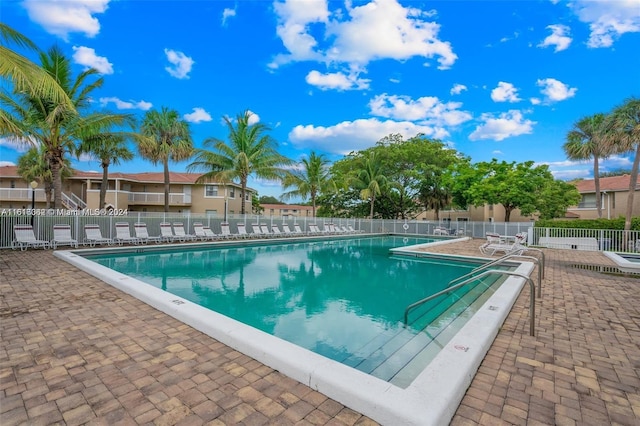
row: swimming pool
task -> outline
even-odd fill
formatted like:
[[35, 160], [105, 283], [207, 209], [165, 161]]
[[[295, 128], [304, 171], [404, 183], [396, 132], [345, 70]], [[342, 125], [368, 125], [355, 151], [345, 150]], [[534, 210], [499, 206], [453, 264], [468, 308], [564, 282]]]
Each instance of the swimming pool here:
[[621, 271], [627, 273], [640, 273], [640, 253], [612, 252], [604, 251], [603, 253], [612, 260], [613, 260]]
[[[192, 250], [185, 243], [179, 246], [179, 253], [156, 247], [144, 248], [145, 253], [123, 256], [99, 256], [95, 259], [123, 271], [124, 275], [69, 252], [58, 255], [108, 282], [268, 365], [383, 423], [434, 424], [449, 420], [487, 349], [520, 289], [522, 284], [502, 285], [476, 303], [476, 321], [467, 322], [457, 334], [441, 324], [422, 333], [411, 327], [404, 329], [399, 323], [404, 307], [415, 300], [415, 294], [425, 264], [434, 263], [434, 259], [387, 259], [373, 248], [375, 239], [357, 238], [358, 243], [346, 244], [342, 241], [319, 241], [245, 247], [227, 247], [215, 250]], [[431, 339], [438, 351], [428, 350], [429, 360], [413, 371], [410, 380], [404, 371], [390, 374], [404, 379], [397, 384], [391, 384], [370, 375], [375, 369], [357, 371], [344, 365], [374, 364], [388, 355], [379, 342], [380, 336], [428, 334], [431, 330], [443, 340]], [[303, 336], [324, 335], [322, 339], [292, 344], [273, 337], [191, 302], [205, 293], [213, 293], [215, 301], [221, 307], [242, 293], [246, 311], [251, 313], [257, 304], [268, 304], [280, 296], [286, 302], [277, 309], [285, 313], [277, 318], [270, 314], [254, 313], [252, 325], [277, 331], [282, 336]], [[350, 282], [363, 275], [370, 288], [380, 289], [386, 296], [385, 303], [371, 302], [371, 291], [349, 299], [344, 296], [349, 290], [334, 279], [345, 274]], [[439, 256], [435, 261], [453, 264], [458, 277], [478, 264], [478, 260]], [[135, 278], [153, 257], [155, 263], [151, 270], [154, 289]], [[433, 316], [437, 320], [452, 323], [469, 314], [452, 313], [444, 310]], [[229, 261], [229, 273], [213, 277], [204, 264], [217, 268]], [[195, 276], [186, 276], [179, 265], [188, 259], [195, 266]], [[319, 352], [344, 362], [339, 364], [300, 347], [321, 346]], [[321, 271], [328, 273], [329, 283], [321, 283], [315, 278], [322, 276]], [[382, 278], [382, 269], [390, 269], [396, 278]], [[398, 274], [410, 269], [408, 286]], [[320, 328], [321, 323], [329, 323], [336, 336]], [[275, 291], [274, 280], [284, 289], [284, 297]], [[248, 277], [256, 273], [260, 278], [260, 285]], [[341, 260], [347, 257], [352, 265], [350, 270]], [[271, 277], [273, 270], [263, 268], [275, 265], [277, 273]], [[169, 269], [158, 267], [162, 262], [170, 265]], [[400, 246], [411, 242], [402, 237]], [[369, 348], [367, 357], [362, 355], [363, 348]], [[97, 253], [95, 249], [75, 252]], [[357, 345], [346, 348], [352, 339]], [[325, 292], [332, 297], [318, 297]], [[162, 291], [163, 286], [172, 294]]]

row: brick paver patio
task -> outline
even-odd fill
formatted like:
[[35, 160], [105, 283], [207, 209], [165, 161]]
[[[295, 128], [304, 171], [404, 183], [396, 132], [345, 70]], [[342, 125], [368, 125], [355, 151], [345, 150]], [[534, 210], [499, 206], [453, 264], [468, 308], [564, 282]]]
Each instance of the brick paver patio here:
[[[34, 250], [23, 252], [1, 250], [0, 255], [0, 425], [5, 426], [19, 424], [132, 424], [179, 425], [224, 424], [261, 425], [265, 424], [366, 425], [376, 422], [236, 351], [55, 258], [50, 251]], [[612, 265], [601, 253], [547, 250], [547, 267], [542, 299], [537, 302], [536, 337], [529, 336], [528, 287], [524, 289], [483, 362], [451, 422], [455, 425], [609, 425], [640, 425], [640, 278], [604, 274], [586, 268], [596, 265]], [[433, 251], [477, 255], [478, 240], [437, 247]]]

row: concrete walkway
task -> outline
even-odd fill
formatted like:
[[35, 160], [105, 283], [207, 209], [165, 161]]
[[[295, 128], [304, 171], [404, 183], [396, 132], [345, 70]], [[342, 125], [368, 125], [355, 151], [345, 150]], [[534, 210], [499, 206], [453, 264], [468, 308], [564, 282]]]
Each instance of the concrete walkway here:
[[[300, 424], [327, 425], [370, 425], [376, 422], [234, 350], [55, 258], [50, 251], [34, 250], [23, 252], [0, 250], [0, 425], [22, 424], [115, 424], [195, 425], [208, 424], [279, 425]], [[526, 286], [488, 353], [451, 422], [455, 425], [542, 425], [607, 424], [640, 425], [640, 279], [594, 272], [594, 265], [613, 265], [600, 253], [547, 250], [547, 276], [543, 284], [543, 298], [537, 302], [536, 337], [529, 337], [528, 290]], [[480, 239], [433, 248], [435, 251], [477, 256]]]

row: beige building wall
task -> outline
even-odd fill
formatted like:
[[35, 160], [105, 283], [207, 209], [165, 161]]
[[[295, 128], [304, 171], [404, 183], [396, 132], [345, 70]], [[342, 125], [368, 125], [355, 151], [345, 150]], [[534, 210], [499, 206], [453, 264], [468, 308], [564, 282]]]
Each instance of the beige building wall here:
[[[626, 215], [626, 211], [629, 195], [629, 191], [608, 191], [602, 195], [602, 218], [614, 219]], [[579, 215], [581, 219], [598, 219], [597, 209], [594, 207], [572, 207], [566, 211]], [[633, 204], [633, 216], [640, 216], [640, 191], [636, 191], [634, 195]]]

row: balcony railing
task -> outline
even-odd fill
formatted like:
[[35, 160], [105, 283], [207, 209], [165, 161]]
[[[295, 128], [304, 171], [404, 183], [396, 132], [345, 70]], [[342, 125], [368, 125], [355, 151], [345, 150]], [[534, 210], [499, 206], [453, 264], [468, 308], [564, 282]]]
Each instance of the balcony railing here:
[[[129, 204], [141, 204], [164, 205], [164, 193], [144, 193], [130, 192], [128, 195]], [[184, 205], [191, 204], [191, 199], [190, 194], [178, 193], [169, 193], [169, 205]]]
[[[32, 189], [28, 188], [0, 188], [0, 200], [13, 201], [32, 201]], [[35, 193], [35, 201], [40, 202], [45, 202], [46, 198], [44, 189], [40, 188], [36, 188]]]

